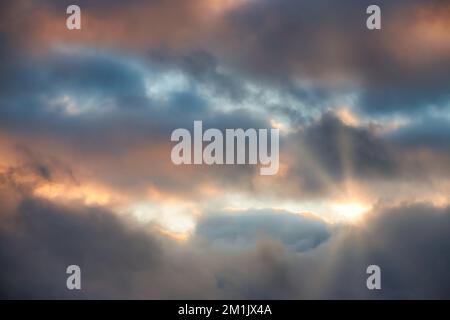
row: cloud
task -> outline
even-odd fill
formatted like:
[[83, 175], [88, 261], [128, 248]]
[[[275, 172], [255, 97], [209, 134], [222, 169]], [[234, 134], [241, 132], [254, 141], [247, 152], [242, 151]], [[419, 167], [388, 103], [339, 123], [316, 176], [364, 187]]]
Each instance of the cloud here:
[[217, 85], [216, 90], [225, 92], [236, 100], [242, 97], [239, 81], [218, 73], [214, 66], [220, 65], [247, 79], [255, 79], [290, 92], [313, 106], [319, 106], [326, 100], [337, 101], [342, 94], [355, 95], [361, 112], [376, 115], [401, 113], [410, 116], [432, 108], [447, 109], [449, 98], [448, 75], [444, 70], [448, 69], [450, 45], [446, 36], [450, 12], [447, 3], [440, 1], [411, 1], [405, 6], [389, 1], [377, 1], [382, 10], [382, 31], [368, 31], [365, 25], [366, 9], [373, 2], [350, 0], [337, 2], [326, 0], [312, 2], [287, 0], [277, 1], [226, 1], [227, 5], [218, 5], [216, 1], [198, 0], [180, 4], [176, 1], [144, 2], [132, 2], [125, 7], [117, 2], [81, 3], [85, 21], [84, 28], [78, 33], [68, 33], [60, 18], [64, 11], [64, 3], [40, 2], [39, 14], [30, 21], [26, 18], [37, 4], [20, 5], [13, 3], [7, 6], [3, 34], [12, 43], [46, 50], [56, 43], [97, 48], [107, 48], [155, 59], [159, 52], [160, 61], [178, 61], [200, 81], [210, 81]]
[[210, 214], [200, 220], [196, 227], [196, 235], [218, 244], [231, 249], [245, 250], [253, 246], [266, 237], [278, 239], [287, 247], [295, 251], [301, 252], [313, 249], [317, 246], [326, 241], [329, 236], [329, 231], [326, 224], [321, 220], [312, 216], [292, 214], [284, 211], [247, 210], [242, 212], [231, 212], [219, 214]]
[[378, 137], [369, 128], [365, 127], [359, 128], [346, 125], [334, 115], [330, 114], [324, 114], [319, 122], [307, 128], [304, 139], [308, 149], [327, 171], [330, 175], [342, 178], [345, 174], [346, 169], [352, 170], [353, 174], [366, 176], [383, 174], [384, 175], [391, 175], [395, 170], [395, 163], [393, 157], [393, 151], [389, 148], [388, 144]]
[[[382, 31], [368, 31], [365, 27], [367, 0], [275, 1], [170, 1], [121, 1], [81, 1], [83, 25], [81, 32], [68, 32], [64, 23], [66, 2], [8, 2], [2, 7], [0, 33], [0, 255], [0, 296], [10, 298], [296, 298], [448, 298], [448, 222], [450, 200], [448, 126], [450, 46], [448, 41], [449, 9], [447, 2], [411, 0], [407, 6], [389, 1], [378, 1], [382, 9]], [[191, 129], [194, 120], [202, 120], [205, 128], [281, 128], [279, 175], [261, 178], [255, 166], [174, 166], [170, 160], [170, 133], [177, 128]], [[374, 209], [363, 224], [352, 226], [333, 225], [308, 215], [292, 214], [307, 209], [327, 217], [331, 206], [341, 200]], [[65, 265], [79, 262], [83, 271], [83, 292], [70, 292], [65, 289]], [[366, 266], [375, 263], [382, 267], [383, 291], [371, 293], [365, 289]], [[182, 244], [166, 237], [181, 238], [168, 227], [195, 227]], [[131, 219], [140, 212], [149, 224]]]
[[[65, 267], [75, 263], [79, 264], [84, 272], [83, 277], [93, 280], [90, 285], [86, 281], [85, 288], [94, 298], [98, 293], [110, 298], [107, 288], [120, 285], [122, 274], [131, 274], [145, 268], [148, 271], [157, 266], [160, 256], [157, 244], [149, 237], [137, 234], [127, 233], [122, 225], [110, 214], [101, 210], [73, 210], [55, 207], [48, 203], [30, 200], [24, 202], [19, 206], [17, 214], [14, 218], [17, 229], [2, 231], [2, 298], [35, 298], [40, 296], [48, 298], [71, 297], [64, 289]], [[100, 275], [102, 279], [99, 283], [94, 279]], [[108, 266], [112, 266], [113, 274]]]
[[[330, 228], [331, 234], [327, 237], [323, 223], [306, 217], [290, 215], [286, 213], [250, 212], [237, 215], [221, 215], [200, 221], [196, 237], [179, 244], [165, 238], [151, 226], [138, 226], [122, 220], [106, 209], [91, 207], [75, 207], [55, 205], [50, 202], [23, 196], [0, 230], [1, 298], [172, 298], [304, 298], [448, 298], [450, 291], [447, 271], [450, 266], [449, 245], [450, 212], [448, 208], [438, 209], [429, 205], [406, 205], [394, 208], [377, 208], [361, 227], [337, 226]], [[70, 264], [79, 264], [82, 270], [82, 291], [70, 291], [65, 288], [65, 267]], [[378, 264], [382, 271], [382, 291], [370, 291], [365, 288], [366, 269], [369, 264]], [[219, 245], [217, 241], [235, 241], [240, 237], [255, 244], [234, 251], [225, 246]], [[321, 245], [317, 247], [306, 239], [320, 239]], [[264, 237], [255, 237], [255, 231], [260, 232]]]
[[[266, 128], [270, 126], [267, 120], [244, 109], [222, 110], [213, 107], [209, 98], [204, 96], [199, 85], [219, 76], [211, 70], [197, 71], [195, 77], [184, 73], [182, 63], [171, 67], [186, 83], [186, 87], [177, 85], [171, 70], [162, 66], [147, 65], [141, 61], [130, 60], [110, 53], [100, 53], [81, 48], [70, 50], [57, 50], [49, 56], [20, 60], [10, 74], [16, 81], [4, 78], [4, 94], [1, 99], [3, 104], [0, 123], [9, 143], [24, 146], [33, 151], [38, 144], [41, 153], [51, 155], [67, 163], [79, 175], [81, 169], [92, 168], [87, 159], [98, 164], [94, 170], [98, 178], [118, 187], [133, 185], [147, 187], [150, 181], [162, 188], [171, 187], [190, 191], [191, 178], [184, 176], [191, 171], [173, 166], [170, 161], [170, 133], [177, 128], [192, 128], [194, 120], [203, 120], [204, 126], [222, 129], [231, 127], [250, 128]], [[224, 178], [220, 180], [241, 181], [257, 169], [244, 166], [238, 168], [213, 168], [214, 173]], [[203, 168], [189, 174], [197, 174], [197, 182], [208, 181], [213, 173]], [[160, 176], [162, 172], [167, 173], [165, 177]], [[213, 85], [212, 92], [218, 91]], [[130, 177], [124, 181], [123, 175]]]
[[[444, 108], [448, 105], [449, 91], [447, 85], [449, 78], [441, 67], [450, 65], [448, 40], [443, 37], [444, 31], [448, 26], [448, 5], [441, 1], [433, 1], [425, 3], [418, 1], [411, 1], [407, 7], [388, 1], [378, 1], [382, 11], [382, 29], [379, 33], [367, 30], [365, 25], [366, 8], [373, 3], [371, 1], [317, 1], [312, 3], [304, 1], [256, 1], [231, 14], [230, 23], [225, 28], [229, 33], [230, 43], [226, 43], [225, 48], [230, 48], [229, 53], [239, 66], [269, 80], [284, 79], [292, 83], [293, 90], [301, 92], [306, 88], [318, 92], [323, 91], [336, 95], [343, 90], [348, 90], [358, 96], [357, 106], [363, 111], [372, 114], [408, 113], [413, 110], [418, 112], [431, 107]], [[233, 55], [232, 50], [237, 48], [241, 54]], [[424, 46], [430, 48], [425, 54]]]
[[394, 141], [399, 146], [412, 149], [421, 147], [436, 151], [446, 151], [448, 148], [449, 134], [450, 136], [449, 127], [449, 121], [445, 115], [446, 114], [440, 115], [438, 114], [433, 116], [426, 116], [416, 120], [388, 134], [389, 140]]
[[[137, 201], [147, 201], [149, 188], [191, 200], [203, 198], [205, 187], [219, 191], [241, 192], [250, 196], [301, 199], [312, 197], [333, 196], [349, 180], [363, 181], [372, 192], [375, 199], [385, 192], [377, 184], [381, 178], [394, 184], [415, 172], [434, 172], [436, 160], [418, 159], [410, 161], [403, 149], [399, 147], [395, 132], [384, 136], [379, 134], [371, 123], [363, 123], [358, 126], [346, 125], [335, 111], [319, 111], [319, 118], [303, 118], [301, 108], [293, 107], [282, 91], [268, 90], [238, 76], [221, 72], [216, 57], [202, 51], [196, 52], [180, 57], [171, 57], [167, 50], [159, 53], [168, 59], [161, 61], [154, 55], [151, 61], [138, 59], [116, 52], [98, 51], [87, 48], [59, 48], [39, 57], [18, 59], [10, 73], [17, 81], [2, 80], [5, 84], [0, 121], [4, 135], [10, 144], [16, 144], [54, 158], [66, 164], [78, 181], [98, 184], [117, 193], [125, 194]], [[250, 166], [185, 168], [173, 166], [169, 160], [171, 146], [169, 139], [171, 131], [177, 128], [191, 128], [194, 120], [202, 119], [205, 127], [224, 128], [268, 128], [284, 102], [288, 102], [283, 111], [298, 119], [281, 137], [282, 167], [281, 174], [262, 183], [258, 178], [256, 168]], [[412, 134], [410, 140], [418, 141], [425, 136], [423, 130]], [[235, 105], [232, 109], [222, 108], [223, 101]], [[269, 180], [278, 188], [267, 187]], [[441, 177], [449, 175], [445, 170], [440, 172]], [[5, 153], [15, 153], [9, 148], [5, 148]], [[434, 183], [441, 178], [436, 174]], [[242, 80], [245, 86], [239, 86]]]

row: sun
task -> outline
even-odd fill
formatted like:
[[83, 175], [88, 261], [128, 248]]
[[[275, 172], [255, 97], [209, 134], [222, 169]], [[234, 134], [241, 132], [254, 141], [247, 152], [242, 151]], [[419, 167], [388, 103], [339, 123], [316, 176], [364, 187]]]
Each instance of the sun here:
[[371, 209], [370, 205], [360, 202], [338, 202], [340, 203], [335, 203], [331, 205], [331, 209], [335, 214], [337, 220], [342, 220], [348, 222], [352, 222], [352, 223], [360, 221], [366, 212], [367, 212]]

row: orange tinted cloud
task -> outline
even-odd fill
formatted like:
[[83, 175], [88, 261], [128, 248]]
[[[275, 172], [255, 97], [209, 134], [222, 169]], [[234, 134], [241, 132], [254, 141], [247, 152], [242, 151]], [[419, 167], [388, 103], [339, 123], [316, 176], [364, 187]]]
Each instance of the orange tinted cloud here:
[[231, 10], [235, 9], [248, 0], [195, 0], [191, 1], [160, 1], [149, 3], [133, 3], [118, 8], [111, 6], [106, 2], [101, 6], [97, 4], [93, 6], [81, 6], [82, 22], [82, 30], [69, 31], [65, 24], [66, 14], [62, 7], [54, 8], [43, 3], [21, 2], [14, 3], [8, 7], [8, 20], [3, 24], [3, 28], [9, 33], [16, 33], [17, 37], [30, 41], [33, 48], [44, 48], [60, 43], [82, 44], [96, 46], [100, 44], [107, 46], [132, 47], [142, 49], [152, 47], [168, 46], [174, 48], [192, 47], [208, 37], [217, 27], [222, 16]]

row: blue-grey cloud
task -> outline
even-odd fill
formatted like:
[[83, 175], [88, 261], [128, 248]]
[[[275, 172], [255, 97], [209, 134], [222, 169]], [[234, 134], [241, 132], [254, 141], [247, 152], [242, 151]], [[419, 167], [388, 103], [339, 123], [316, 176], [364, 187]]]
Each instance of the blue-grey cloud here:
[[292, 250], [300, 252], [306, 251], [314, 248], [327, 240], [330, 233], [325, 222], [317, 218], [305, 215], [298, 215], [282, 211], [255, 210], [238, 213], [213, 214], [202, 219], [196, 228], [196, 235], [223, 246], [226, 248], [239, 248], [239, 250], [246, 249], [255, 245], [263, 238], [270, 238], [278, 240]]

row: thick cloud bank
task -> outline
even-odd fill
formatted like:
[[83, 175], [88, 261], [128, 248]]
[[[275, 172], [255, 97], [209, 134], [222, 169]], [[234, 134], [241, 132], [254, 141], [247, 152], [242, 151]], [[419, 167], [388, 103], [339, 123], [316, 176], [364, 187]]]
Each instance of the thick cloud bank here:
[[[2, 298], [209, 298], [405, 298], [450, 298], [450, 292], [448, 271], [450, 267], [449, 245], [450, 223], [450, 209], [439, 209], [426, 205], [405, 206], [372, 213], [363, 226], [327, 226], [313, 217], [299, 216], [281, 212], [248, 212], [227, 216], [217, 215], [199, 222], [196, 234], [188, 241], [180, 244], [165, 238], [150, 226], [137, 227], [123, 221], [112, 213], [100, 208], [73, 208], [55, 205], [43, 200], [34, 199], [22, 194], [8, 212], [2, 209], [1, 216], [3, 221], [0, 236], [1, 287], [0, 294]], [[82, 291], [67, 291], [65, 268], [71, 264], [78, 264], [82, 271]], [[371, 264], [378, 264], [382, 271], [382, 290], [374, 292], [366, 289], [366, 267]], [[242, 241], [240, 246], [229, 245], [238, 241]]]

